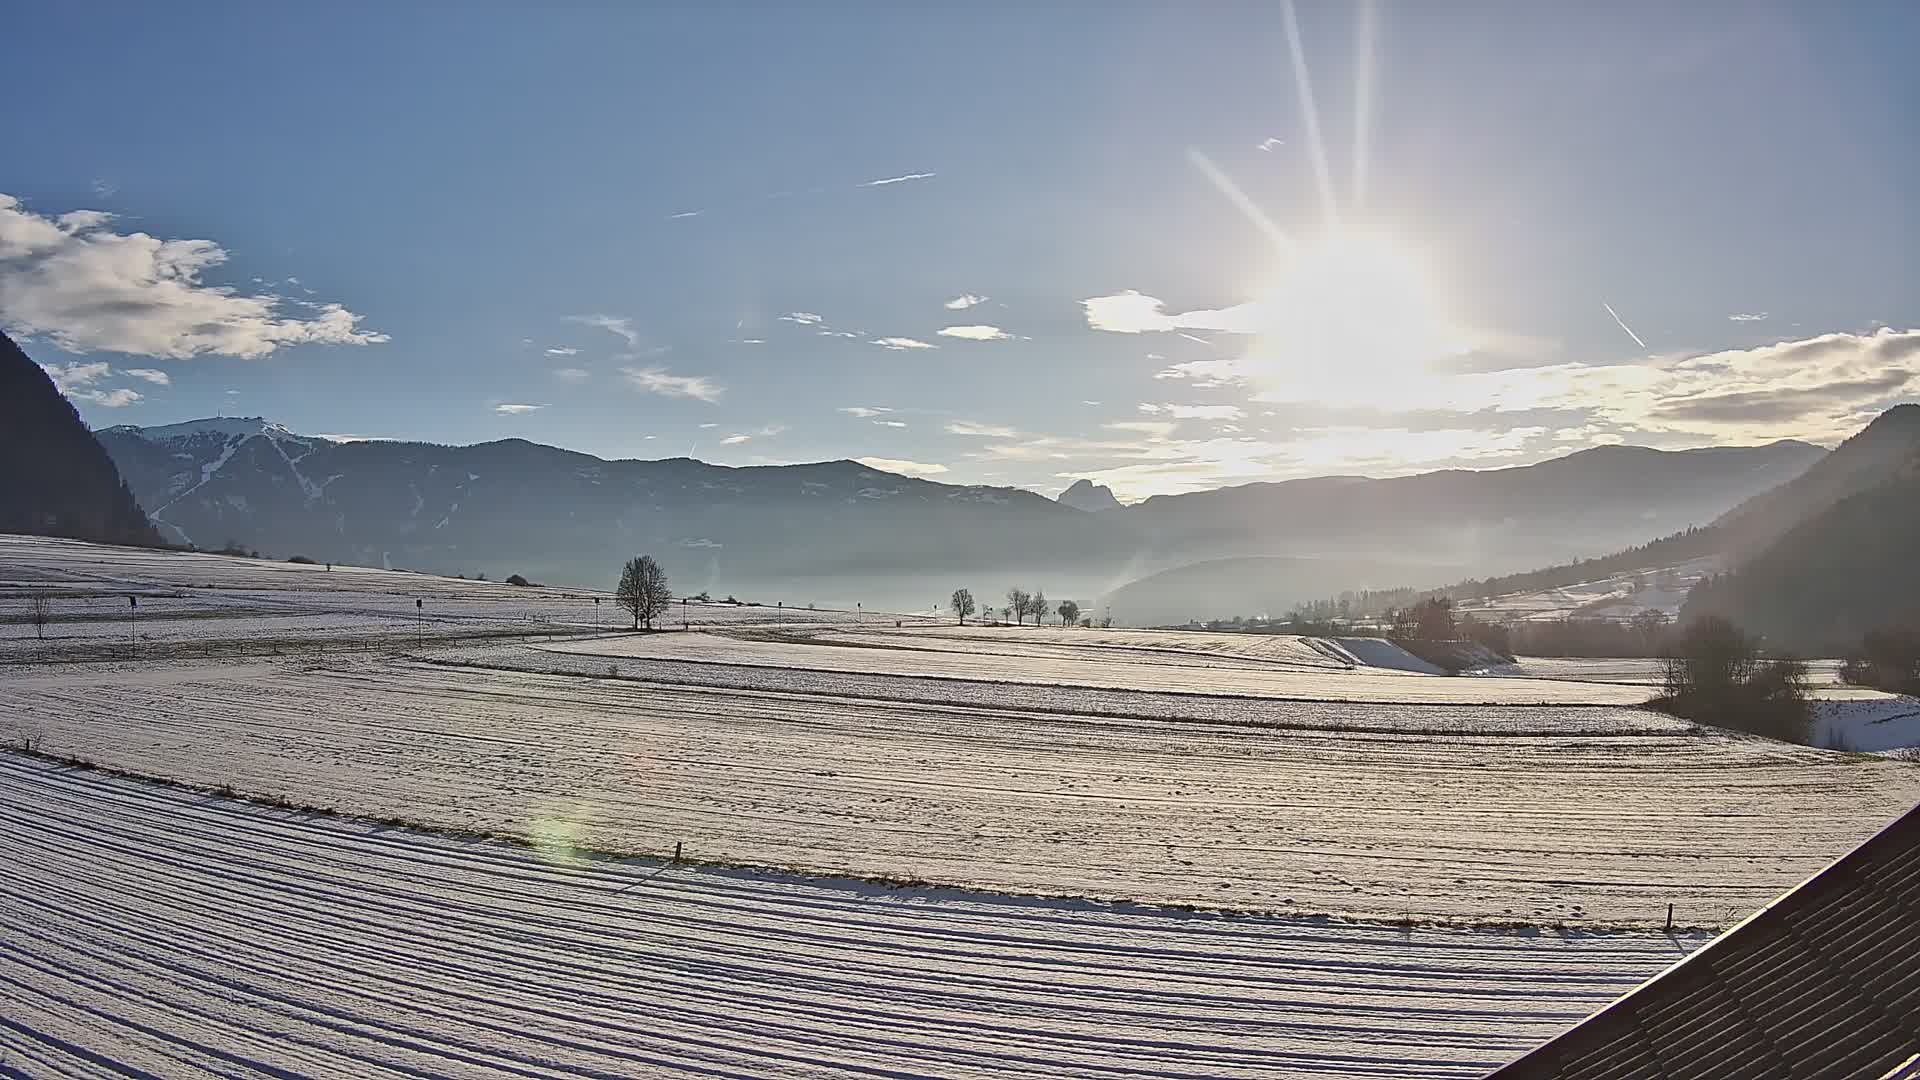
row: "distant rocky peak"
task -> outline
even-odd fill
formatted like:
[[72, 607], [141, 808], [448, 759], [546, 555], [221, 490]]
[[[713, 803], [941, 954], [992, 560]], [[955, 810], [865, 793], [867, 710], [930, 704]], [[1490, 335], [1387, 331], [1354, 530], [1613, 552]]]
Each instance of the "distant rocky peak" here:
[[1108, 486], [1095, 484], [1083, 478], [1076, 481], [1056, 498], [1059, 503], [1083, 511], [1091, 513], [1120, 508], [1121, 505]]

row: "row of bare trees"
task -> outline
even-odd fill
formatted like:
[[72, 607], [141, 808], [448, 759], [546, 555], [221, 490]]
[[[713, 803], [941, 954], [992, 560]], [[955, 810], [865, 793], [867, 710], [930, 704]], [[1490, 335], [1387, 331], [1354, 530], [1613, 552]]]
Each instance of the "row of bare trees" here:
[[[1064, 600], [1050, 612], [1043, 588], [1030, 593], [1018, 586], [1007, 590], [1008, 605], [1003, 610], [1005, 617], [1023, 625], [1026, 616], [1033, 616], [1036, 625], [1040, 625], [1048, 614], [1058, 614], [1062, 625], [1077, 625], [1080, 621], [1081, 609], [1076, 601]], [[970, 589], [962, 588], [955, 590], [950, 599], [949, 606], [964, 626], [967, 618], [977, 613], [989, 616], [994, 614], [990, 608], [982, 612]]]

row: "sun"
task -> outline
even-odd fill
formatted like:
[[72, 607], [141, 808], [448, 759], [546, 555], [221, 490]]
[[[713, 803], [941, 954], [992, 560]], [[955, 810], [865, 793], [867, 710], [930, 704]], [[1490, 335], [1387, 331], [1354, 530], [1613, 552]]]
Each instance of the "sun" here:
[[1363, 227], [1330, 227], [1312, 240], [1291, 245], [1280, 254], [1280, 264], [1249, 306], [1249, 328], [1256, 335], [1244, 363], [1271, 398], [1336, 403], [1402, 401], [1414, 385], [1428, 382], [1434, 362], [1463, 349], [1427, 272], [1416, 257], [1385, 231]]

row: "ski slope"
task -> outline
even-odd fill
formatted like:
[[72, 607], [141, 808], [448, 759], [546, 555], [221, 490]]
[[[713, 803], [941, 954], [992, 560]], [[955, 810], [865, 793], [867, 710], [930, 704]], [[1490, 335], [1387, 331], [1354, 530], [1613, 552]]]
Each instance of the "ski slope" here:
[[62, 768], [0, 752], [0, 1072], [9, 1075], [615, 1077], [1250, 1078], [1474, 1076], [1583, 1016], [1699, 945], [1691, 935], [1409, 930], [1332, 921], [1190, 915], [1072, 901], [1030, 901], [942, 891], [901, 891], [765, 874], [590, 860], [281, 811]]

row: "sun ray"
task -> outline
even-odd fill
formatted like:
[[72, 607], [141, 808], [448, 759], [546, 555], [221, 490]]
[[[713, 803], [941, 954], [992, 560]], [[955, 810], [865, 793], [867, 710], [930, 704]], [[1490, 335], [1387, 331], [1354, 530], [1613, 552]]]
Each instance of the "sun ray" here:
[[1308, 135], [1309, 150], [1323, 204], [1323, 217], [1326, 224], [1335, 226], [1340, 218], [1333, 191], [1329, 165], [1319, 123], [1319, 118], [1300, 34], [1293, 0], [1283, 0], [1285, 23], [1295, 78]]
[[1357, 210], [1364, 206], [1367, 192], [1372, 113], [1376, 19], [1375, 0], [1360, 0], [1358, 12], [1355, 70], [1355, 132], [1352, 150], [1353, 186], [1353, 207]]
[[1193, 164], [1257, 227], [1270, 239], [1278, 250], [1284, 253], [1292, 249], [1292, 241], [1262, 209], [1252, 201], [1238, 185], [1198, 149], [1189, 147], [1188, 155]]

